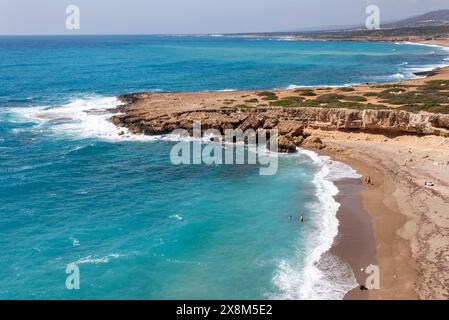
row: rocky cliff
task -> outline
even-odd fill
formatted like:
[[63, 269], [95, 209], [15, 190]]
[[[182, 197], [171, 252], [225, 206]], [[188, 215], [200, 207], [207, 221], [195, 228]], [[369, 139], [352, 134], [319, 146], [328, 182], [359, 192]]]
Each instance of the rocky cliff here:
[[217, 129], [223, 133], [227, 129], [279, 129], [280, 145], [285, 147], [286, 151], [293, 150], [294, 146], [313, 141], [312, 146], [321, 147], [320, 142], [315, 139], [306, 139], [303, 133], [303, 128], [310, 128], [328, 130], [339, 130], [358, 131], [384, 134], [390, 136], [409, 134], [422, 135], [433, 135], [449, 137], [449, 114], [415, 113], [391, 109], [385, 110], [365, 110], [334, 108], [279, 108], [275, 107], [261, 108], [252, 108], [206, 109], [168, 112], [148, 110], [139, 105], [137, 97], [126, 96], [121, 99], [129, 104], [121, 108], [122, 113], [113, 117], [112, 122], [118, 126], [128, 128], [131, 132], [151, 135], [166, 134], [180, 128], [192, 131], [193, 121], [200, 121], [202, 130]]

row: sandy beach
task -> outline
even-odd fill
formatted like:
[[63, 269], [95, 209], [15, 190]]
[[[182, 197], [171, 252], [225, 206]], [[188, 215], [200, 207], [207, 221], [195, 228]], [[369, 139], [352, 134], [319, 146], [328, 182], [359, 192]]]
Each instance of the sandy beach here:
[[[358, 282], [364, 285], [367, 275], [364, 271], [369, 264], [378, 265], [380, 270], [380, 289], [367, 291], [357, 288], [346, 294], [346, 299], [449, 299], [449, 158], [449, 134], [444, 124], [433, 127], [429, 124], [418, 125], [420, 131], [416, 131], [414, 116], [407, 114], [409, 124], [399, 124], [397, 129], [389, 123], [399, 115], [391, 114], [378, 127], [359, 129], [361, 119], [338, 127], [318, 120], [304, 128], [305, 136], [317, 137], [324, 143], [319, 145], [319, 153], [348, 164], [365, 177], [370, 177], [371, 184], [352, 179], [337, 182], [340, 192], [336, 198], [342, 205], [337, 214], [340, 224], [339, 233], [330, 252], [338, 256], [351, 265]], [[224, 121], [237, 121], [248, 110], [267, 110], [268, 116], [277, 102], [307, 103], [319, 95], [339, 94], [343, 100], [358, 101], [350, 98], [366, 97], [363, 103], [368, 106], [399, 110], [404, 107], [380, 96], [384, 90], [396, 86], [406, 91], [417, 92], [431, 80], [449, 80], [449, 67], [424, 73], [420, 79], [384, 84], [367, 84], [354, 86], [346, 90], [339, 88], [307, 88], [312, 94], [303, 94], [302, 101], [288, 100], [296, 90], [274, 90], [270, 92], [248, 91], [172, 93], [148, 93], [120, 98], [128, 104], [121, 110], [126, 116], [112, 120], [117, 125], [126, 127], [134, 133], [161, 134], [196, 118], [208, 123], [209, 127], [220, 126], [225, 127]], [[419, 42], [449, 47], [449, 39], [439, 39]], [[352, 111], [346, 110], [346, 119], [353, 117]], [[274, 93], [276, 101], [267, 101]], [[423, 119], [434, 119], [423, 113]], [[290, 112], [281, 116], [293, 117]], [[379, 117], [382, 112], [373, 116]]]
[[[376, 247], [376, 255], [381, 274], [381, 290], [369, 291], [370, 299], [447, 299], [449, 283], [447, 272], [449, 264], [448, 242], [449, 220], [447, 209], [449, 202], [449, 139], [438, 137], [417, 137], [409, 136], [387, 139], [381, 135], [371, 135], [352, 133], [315, 133], [320, 135], [327, 144], [334, 159], [347, 163], [365, 177], [371, 177], [372, 184], [365, 185], [361, 195], [363, 206], [370, 214]], [[344, 228], [346, 221], [346, 213], [338, 215]], [[434, 186], [425, 187], [425, 181], [433, 182]], [[347, 255], [351, 256], [352, 249], [346, 246]], [[359, 239], [363, 239], [364, 233], [360, 227]], [[356, 271], [357, 265], [346, 259]], [[341, 234], [345, 235], [345, 229], [341, 229]]]

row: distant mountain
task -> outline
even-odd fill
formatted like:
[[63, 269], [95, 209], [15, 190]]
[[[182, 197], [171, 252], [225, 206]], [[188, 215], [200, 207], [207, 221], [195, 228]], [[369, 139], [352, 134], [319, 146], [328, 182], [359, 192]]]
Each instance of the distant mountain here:
[[430, 12], [420, 15], [397, 21], [389, 21], [381, 24], [379, 30], [369, 30], [364, 25], [352, 26], [332, 26], [317, 28], [300, 29], [288, 31], [276, 32], [240, 33], [234, 35], [248, 35], [271, 36], [292, 36], [331, 39], [365, 38], [374, 37], [380, 38], [384, 37], [397, 38], [402, 38], [412, 36], [416, 36], [426, 38], [440, 38], [449, 36], [449, 9], [443, 9]]
[[402, 20], [385, 24], [381, 24], [381, 28], [389, 28], [387, 29], [395, 28], [418, 27], [441, 26], [447, 25], [449, 28], [449, 10], [437, 10], [420, 15], [412, 17]]

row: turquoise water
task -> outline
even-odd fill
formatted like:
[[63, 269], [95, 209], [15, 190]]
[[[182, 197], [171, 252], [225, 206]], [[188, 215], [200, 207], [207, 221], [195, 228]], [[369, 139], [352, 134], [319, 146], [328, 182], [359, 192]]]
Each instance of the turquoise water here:
[[[335, 213], [338, 206], [332, 197], [337, 191], [332, 181], [344, 176], [355, 176], [349, 168], [307, 152], [280, 157], [278, 174], [260, 177], [258, 165], [208, 166], [173, 166], [169, 158], [170, 149], [177, 142], [159, 137], [120, 137], [108, 119], [111, 115], [108, 109], [118, 104], [113, 95], [137, 91], [175, 91], [278, 88], [294, 85], [337, 85], [408, 78], [412, 72], [443, 64], [449, 54], [442, 48], [389, 43], [325, 42], [300, 42], [234, 38], [117, 36], [113, 37], [0, 37], [0, 252], [0, 298], [112, 299], [219, 298], [231, 299], [286, 298], [340, 298], [354, 283], [353, 275], [336, 257], [320, 256], [331, 244], [337, 228]], [[80, 290], [66, 290], [66, 266], [75, 263], [80, 269]], [[308, 222], [301, 225], [297, 220], [301, 212]], [[323, 268], [322, 263], [332, 264], [334, 268]]]

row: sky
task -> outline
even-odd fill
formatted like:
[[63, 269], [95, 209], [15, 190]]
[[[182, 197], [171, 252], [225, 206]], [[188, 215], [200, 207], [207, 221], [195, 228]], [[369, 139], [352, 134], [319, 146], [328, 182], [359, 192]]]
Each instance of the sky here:
[[[318, 28], [325, 26], [350, 25], [363, 25], [366, 18], [365, 8], [372, 3], [380, 8], [381, 23], [401, 19], [439, 9], [449, 9], [449, 0], [125, 0], [0, 0], [0, 35], [35, 34], [184, 34], [258, 32], [287, 31]], [[66, 9], [68, 5], [77, 5], [80, 10], [80, 30], [70, 30], [66, 29]]]

